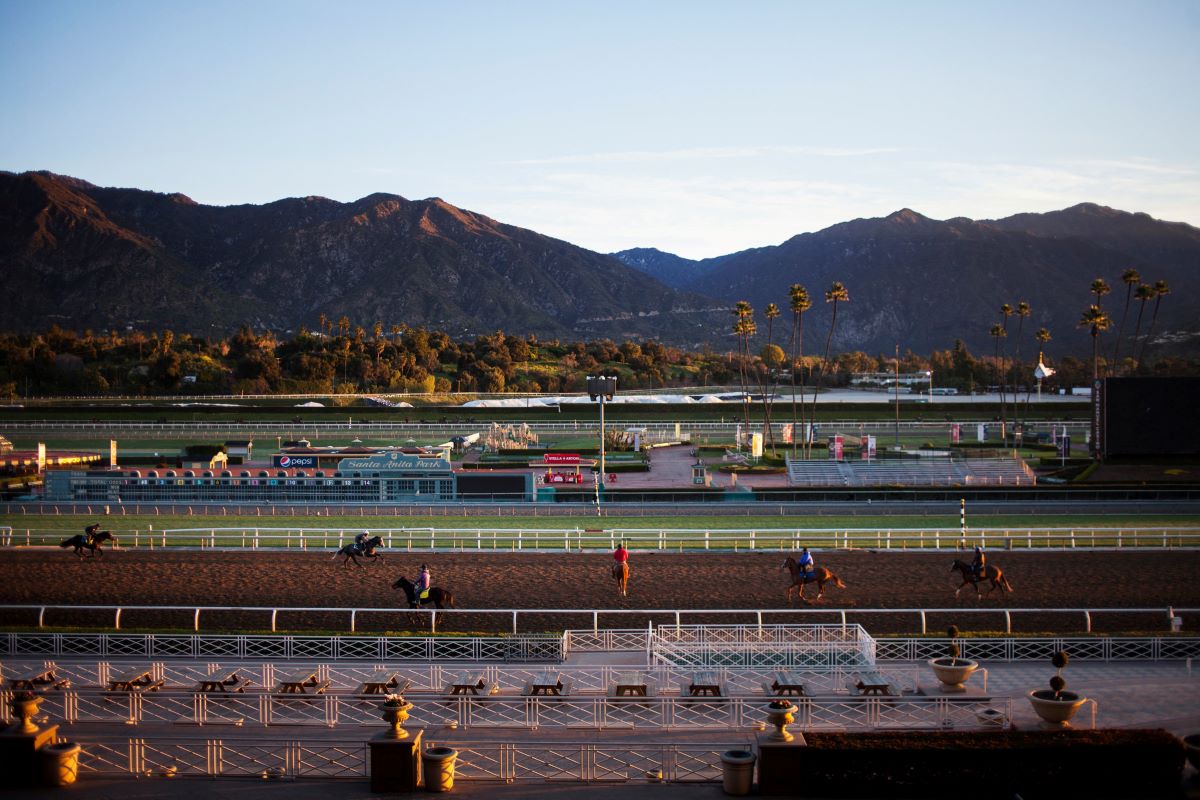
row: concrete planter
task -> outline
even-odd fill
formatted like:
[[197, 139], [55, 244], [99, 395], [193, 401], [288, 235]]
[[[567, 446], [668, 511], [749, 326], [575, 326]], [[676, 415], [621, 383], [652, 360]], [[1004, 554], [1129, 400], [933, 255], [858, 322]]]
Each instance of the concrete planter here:
[[978, 667], [979, 663], [971, 659], [942, 657], [933, 659], [927, 662], [940, 683], [942, 692], [966, 692], [965, 682]]
[[1079, 707], [1088, 699], [1073, 692], [1063, 691], [1056, 697], [1052, 690], [1031, 690], [1027, 695], [1034, 710], [1047, 726], [1065, 728], [1070, 726], [1070, 721]]
[[42, 762], [42, 774], [44, 786], [57, 787], [67, 786], [75, 782], [78, 776], [79, 756], [82, 746], [73, 742], [61, 742], [53, 744], [48, 744], [37, 750]]
[[754, 753], [748, 750], [730, 750], [722, 753], [721, 757], [723, 773], [723, 790], [726, 794], [736, 796], [744, 796], [750, 794], [753, 784], [754, 768], [756, 757]]

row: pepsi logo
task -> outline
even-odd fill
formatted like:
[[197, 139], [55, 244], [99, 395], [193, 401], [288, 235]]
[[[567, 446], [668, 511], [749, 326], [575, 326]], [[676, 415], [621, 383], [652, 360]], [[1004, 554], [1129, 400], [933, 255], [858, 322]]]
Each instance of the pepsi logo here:
[[290, 466], [291, 462], [291, 458], [288, 456], [282, 456], [279, 463], [281, 467], [286, 468]]

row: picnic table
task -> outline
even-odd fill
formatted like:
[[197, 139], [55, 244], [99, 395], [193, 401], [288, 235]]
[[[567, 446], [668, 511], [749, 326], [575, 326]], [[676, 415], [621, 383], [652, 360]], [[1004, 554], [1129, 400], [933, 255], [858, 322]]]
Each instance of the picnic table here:
[[569, 693], [569, 682], [565, 681], [559, 671], [553, 670], [545, 670], [534, 675], [527, 684], [525, 694], [529, 696], [561, 696]]
[[330, 681], [318, 679], [316, 668], [309, 668], [295, 671], [279, 678], [275, 692], [282, 694], [307, 694], [310, 688], [313, 694], [322, 694], [329, 685]]
[[650, 693], [645, 673], [634, 671], [625, 671], [617, 675], [612, 691], [612, 697], [646, 697]]
[[157, 680], [152, 678], [152, 669], [148, 666], [140, 666], [127, 669], [119, 673], [110, 674], [108, 682], [108, 692], [137, 692], [156, 691], [164, 685], [165, 681], [161, 679]]
[[58, 679], [53, 667], [45, 668], [31, 669], [11, 675], [8, 679], [9, 688], [13, 690], [35, 690], [48, 687], [59, 689], [70, 688], [70, 679]]
[[687, 684], [687, 694], [693, 697], [723, 697], [723, 688], [717, 672], [713, 671], [701, 671], [693, 673]]
[[240, 676], [236, 668], [218, 668], [212, 670], [196, 684], [195, 691], [206, 693], [244, 693], [245, 689], [252, 684], [251, 680]]
[[412, 679], [400, 679], [398, 670], [377, 669], [361, 682], [356, 694], [371, 695], [394, 693], [401, 694], [412, 686]]
[[772, 680], [767, 686], [769, 694], [777, 696], [807, 696], [807, 691], [803, 679], [798, 673], [787, 671], [777, 671], [772, 673]]
[[856, 690], [861, 696], [892, 696], [896, 693], [893, 685], [887, 677], [877, 672], [859, 673], [858, 680], [851, 683], [851, 688]]
[[459, 696], [463, 695], [474, 696], [479, 695], [486, 686], [486, 682], [481, 672], [462, 671], [455, 674], [450, 680], [446, 693], [453, 696]]

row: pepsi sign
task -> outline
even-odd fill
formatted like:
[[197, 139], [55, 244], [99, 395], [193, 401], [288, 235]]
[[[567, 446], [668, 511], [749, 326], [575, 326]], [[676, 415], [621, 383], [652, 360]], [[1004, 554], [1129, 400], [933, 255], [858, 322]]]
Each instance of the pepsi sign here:
[[275, 467], [287, 469], [290, 468], [313, 468], [317, 466], [317, 458], [313, 455], [275, 455], [273, 458]]

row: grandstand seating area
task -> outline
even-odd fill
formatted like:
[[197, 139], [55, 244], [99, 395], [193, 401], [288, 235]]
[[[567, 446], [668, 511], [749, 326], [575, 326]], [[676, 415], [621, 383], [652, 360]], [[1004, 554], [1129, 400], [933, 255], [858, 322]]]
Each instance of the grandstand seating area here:
[[1031, 469], [1020, 459], [978, 459], [952, 460], [943, 458], [931, 459], [893, 459], [870, 462], [821, 460], [787, 460], [789, 484], [796, 487], [817, 486], [871, 487], [880, 486], [1027, 486], [1036, 484], [1036, 479]]

